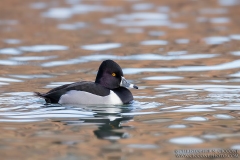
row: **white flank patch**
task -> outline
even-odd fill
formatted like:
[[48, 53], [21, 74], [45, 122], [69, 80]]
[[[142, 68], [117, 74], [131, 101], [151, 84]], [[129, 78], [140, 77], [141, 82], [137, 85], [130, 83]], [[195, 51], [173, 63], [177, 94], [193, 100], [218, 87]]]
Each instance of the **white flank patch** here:
[[72, 90], [61, 96], [59, 102], [57, 103], [64, 104], [111, 104], [115, 105], [119, 104], [123, 104], [123, 103], [119, 97], [112, 91], [109, 92], [111, 93], [107, 96], [102, 96], [94, 95], [94, 94], [82, 91], [80, 91]]

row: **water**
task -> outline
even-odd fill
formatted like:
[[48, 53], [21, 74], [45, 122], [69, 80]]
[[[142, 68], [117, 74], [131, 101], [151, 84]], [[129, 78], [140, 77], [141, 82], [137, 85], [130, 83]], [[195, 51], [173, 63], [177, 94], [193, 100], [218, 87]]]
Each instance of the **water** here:
[[[0, 6], [0, 71], [0, 154], [5, 160], [20, 159], [49, 159], [54, 160], [83, 159], [87, 160], [98, 159], [118, 160], [123, 159], [180, 159], [175, 157], [175, 149], [208, 149], [215, 148], [240, 150], [239, 132], [240, 96], [240, 47], [240, 33], [238, 16], [240, 1], [236, 0], [188, 1], [180, 0], [175, 2], [154, 0], [148, 1], [144, 0], [140, 1], [129, 0], [123, 1], [88, 1], [76, 0], [24, 1], [20, 3], [4, 0]], [[131, 90], [134, 96], [134, 103], [120, 106], [88, 105], [45, 105], [44, 100], [34, 96], [33, 92], [45, 92], [55, 87], [81, 80], [94, 81], [100, 63], [106, 59], [113, 59], [122, 67], [126, 78], [140, 87], [138, 90]]]
[[111, 49], [117, 48], [121, 47], [121, 44], [117, 43], [107, 43], [105, 44], [94, 44], [82, 46], [81, 48], [87, 50], [99, 51]]

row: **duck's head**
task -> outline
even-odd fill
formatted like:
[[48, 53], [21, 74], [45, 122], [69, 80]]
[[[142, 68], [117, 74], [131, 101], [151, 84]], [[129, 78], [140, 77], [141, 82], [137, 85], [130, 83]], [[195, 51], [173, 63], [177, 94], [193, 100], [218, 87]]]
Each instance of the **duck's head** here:
[[99, 68], [95, 82], [96, 83], [100, 84], [105, 87], [109, 89], [113, 89], [117, 88], [121, 86], [124, 87], [128, 87], [138, 89], [138, 87], [133, 84], [130, 83], [124, 78], [123, 73], [121, 68], [117, 63], [112, 60], [107, 60], [103, 61]]

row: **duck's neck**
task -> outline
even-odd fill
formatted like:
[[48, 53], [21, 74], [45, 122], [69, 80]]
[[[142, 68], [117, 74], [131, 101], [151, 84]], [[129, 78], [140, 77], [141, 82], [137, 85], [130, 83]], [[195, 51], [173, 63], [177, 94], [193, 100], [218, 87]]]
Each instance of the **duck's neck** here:
[[95, 83], [101, 84], [101, 77], [103, 76], [98, 73], [95, 80]]

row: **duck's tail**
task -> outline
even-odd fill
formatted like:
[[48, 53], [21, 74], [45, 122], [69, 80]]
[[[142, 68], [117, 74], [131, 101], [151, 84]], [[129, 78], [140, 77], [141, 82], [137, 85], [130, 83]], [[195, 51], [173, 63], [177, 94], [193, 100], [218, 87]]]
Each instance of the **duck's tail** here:
[[48, 97], [44, 96], [46, 95], [39, 92], [34, 92], [34, 95], [42, 98], [46, 100], [45, 101], [48, 103], [51, 103], [51, 101]]
[[38, 92], [34, 92], [34, 95], [40, 97], [44, 98], [44, 95], [42, 93]]

